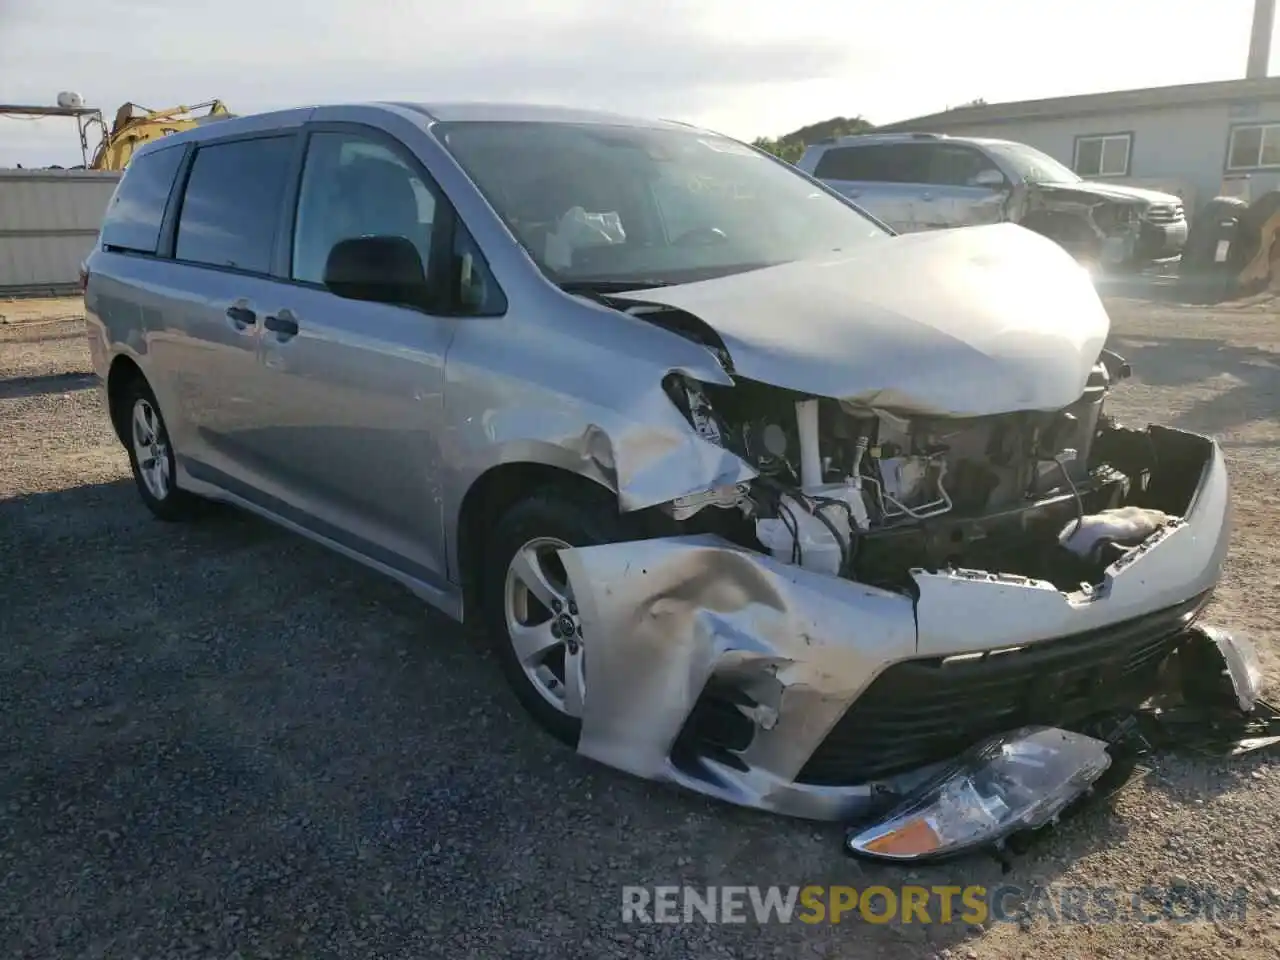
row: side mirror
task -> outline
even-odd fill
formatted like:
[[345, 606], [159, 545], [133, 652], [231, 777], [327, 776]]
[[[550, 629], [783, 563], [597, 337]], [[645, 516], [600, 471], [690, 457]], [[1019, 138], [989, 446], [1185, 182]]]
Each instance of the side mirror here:
[[365, 236], [341, 240], [335, 244], [328, 255], [323, 277], [324, 286], [343, 298], [429, 308], [433, 299], [419, 252], [412, 242], [401, 236]]
[[1006, 182], [1004, 176], [999, 170], [988, 168], [977, 173], [973, 178], [971, 182], [973, 186], [994, 189], [998, 189], [1004, 187]]

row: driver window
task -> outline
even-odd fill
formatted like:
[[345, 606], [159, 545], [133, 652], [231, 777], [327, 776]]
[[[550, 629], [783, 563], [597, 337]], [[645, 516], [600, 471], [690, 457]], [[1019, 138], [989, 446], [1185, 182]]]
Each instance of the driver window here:
[[415, 170], [384, 144], [351, 133], [322, 132], [311, 135], [304, 165], [295, 224], [291, 277], [296, 280], [321, 284], [329, 252], [339, 240], [363, 236], [401, 236], [411, 241], [417, 248], [425, 270], [429, 271], [432, 233], [436, 203], [434, 193]]

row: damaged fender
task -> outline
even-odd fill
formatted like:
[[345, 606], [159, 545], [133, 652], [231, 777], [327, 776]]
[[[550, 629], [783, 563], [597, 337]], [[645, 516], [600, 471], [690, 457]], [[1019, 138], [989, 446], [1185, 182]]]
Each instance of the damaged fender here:
[[[503, 460], [544, 462], [595, 480], [616, 493], [622, 512], [636, 511], [710, 489], [744, 483], [757, 477], [757, 471], [734, 453], [699, 436], [663, 388], [660, 376], [616, 378], [612, 394], [602, 386], [599, 396], [610, 396], [610, 405], [585, 405], [566, 399], [552, 403], [544, 396], [539, 404], [512, 404], [487, 412], [483, 426], [487, 443], [503, 451]], [[691, 383], [733, 384], [726, 373], [708, 365], [691, 372], [676, 368], [667, 374]]]

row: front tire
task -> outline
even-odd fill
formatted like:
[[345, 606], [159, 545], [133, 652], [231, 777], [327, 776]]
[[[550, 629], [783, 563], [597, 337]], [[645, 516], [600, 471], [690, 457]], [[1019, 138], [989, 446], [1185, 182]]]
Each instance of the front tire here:
[[126, 418], [124, 435], [135, 483], [145, 505], [159, 519], [169, 522], [186, 521], [197, 515], [200, 504], [199, 499], [176, 486], [176, 464], [172, 444], [156, 398], [146, 382], [136, 377], [126, 388], [122, 403]]
[[492, 530], [485, 553], [481, 587], [483, 620], [504, 675], [521, 704], [543, 728], [565, 744], [576, 747], [581, 731], [581, 715], [589, 674], [577, 607], [556, 551], [569, 547], [583, 547], [628, 539], [625, 525], [611, 496], [571, 496], [567, 490], [547, 488], [514, 505]]

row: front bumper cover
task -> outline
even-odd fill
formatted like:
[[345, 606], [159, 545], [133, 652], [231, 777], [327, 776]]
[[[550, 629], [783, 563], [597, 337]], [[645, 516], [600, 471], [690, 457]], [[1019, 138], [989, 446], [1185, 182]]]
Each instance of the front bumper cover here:
[[[850, 820], [864, 814], [887, 794], [909, 789], [930, 771], [913, 769], [876, 782], [829, 784], [806, 782], [800, 776], [811, 757], [858, 698], [887, 668], [908, 661], [1031, 647], [1158, 615], [1209, 594], [1219, 577], [1229, 538], [1230, 500], [1224, 458], [1216, 442], [1203, 441], [1206, 456], [1188, 508], [1180, 518], [1109, 567], [1101, 583], [1069, 593], [1027, 578], [968, 571], [913, 572], [917, 594], [914, 598], [803, 570], [712, 536], [667, 538], [572, 549], [560, 553], [578, 605], [589, 665], [579, 753], [645, 778], [667, 781], [740, 805], [817, 820]], [[710, 749], [689, 749], [689, 730], [703, 711], [710, 691], [730, 691], [734, 734]]]

